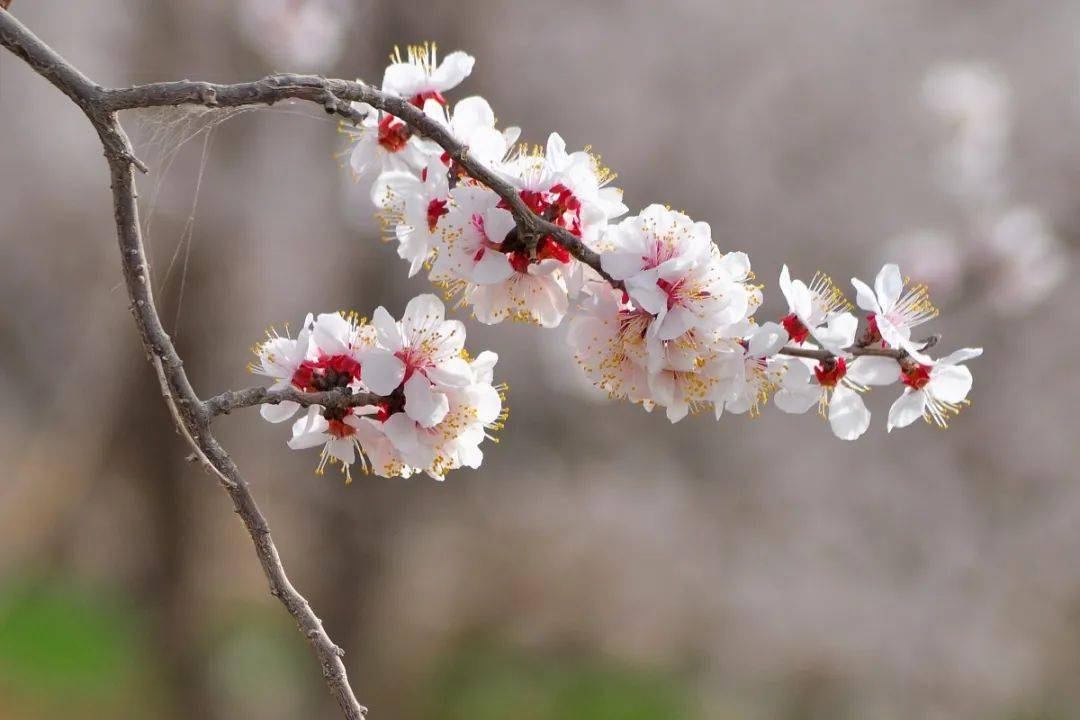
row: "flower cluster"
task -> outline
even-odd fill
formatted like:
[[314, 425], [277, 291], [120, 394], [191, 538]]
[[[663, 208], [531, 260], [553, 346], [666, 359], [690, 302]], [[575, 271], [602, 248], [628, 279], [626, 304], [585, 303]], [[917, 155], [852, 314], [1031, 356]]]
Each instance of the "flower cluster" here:
[[[483, 456], [478, 445], [505, 421], [503, 387], [491, 384], [497, 356], [488, 350], [471, 359], [464, 349], [465, 331], [461, 321], [445, 319], [444, 303], [430, 293], [410, 300], [399, 322], [380, 306], [370, 322], [352, 313], [309, 314], [295, 338], [269, 332], [267, 340], [253, 348], [258, 360], [250, 368], [254, 373], [274, 379], [270, 391], [294, 390], [303, 393], [336, 391], [341, 403], [313, 404], [293, 423], [290, 449], [322, 447], [317, 472], [321, 474], [327, 463], [339, 463], [347, 481], [351, 481], [351, 466], [359, 460], [362, 470], [386, 477], [424, 473], [441, 480], [447, 471], [463, 466], [478, 468]], [[291, 419], [301, 409], [297, 401], [285, 400], [276, 405], [264, 403], [261, 416], [274, 424]]]
[[568, 152], [561, 137], [552, 132], [544, 148], [516, 146], [518, 128], [498, 129], [492, 108], [482, 97], [468, 97], [452, 105], [445, 95], [470, 73], [474, 58], [457, 51], [439, 62], [433, 45], [411, 47], [404, 58], [396, 50], [383, 78], [382, 92], [404, 98], [468, 147], [472, 160], [504, 179], [532, 213], [576, 237], [585, 253], [549, 234], [527, 243], [506, 197], [480, 182], [441, 146], [417, 134], [401, 119], [364, 105], [365, 123], [355, 130], [349, 165], [357, 176], [377, 167], [370, 195], [386, 233], [414, 275], [422, 270], [482, 323], [493, 324], [511, 318], [553, 328], [571, 314], [569, 338], [578, 362], [595, 385], [614, 398], [627, 398], [648, 408], [663, 407], [672, 423], [699, 410], [757, 414], [771, 396], [782, 411], [801, 414], [815, 405], [839, 438], [854, 439], [866, 432], [871, 416], [860, 396], [871, 386], [901, 383], [905, 390], [889, 412], [888, 429], [908, 425], [920, 416], [941, 426], [964, 404], [971, 385], [970, 371], [961, 363], [982, 351], [968, 348], [936, 361], [924, 353], [928, 343], [913, 340], [912, 329], [937, 315], [924, 286], [907, 284], [896, 265], [885, 265], [872, 287], [854, 279], [857, 305], [868, 314], [864, 331], [842, 291], [826, 276], [818, 274], [808, 283], [792, 278], [785, 265], [778, 281], [789, 311], [777, 320], [758, 324], [753, 316], [763, 301], [746, 253], [721, 250], [713, 241], [709, 225], [657, 204], [627, 218], [621, 191], [608, 185], [613, 176], [588, 150]]
[[[895, 264], [884, 265], [872, 286], [853, 278], [857, 306], [867, 314], [863, 330], [842, 290], [820, 273], [807, 284], [782, 268], [778, 281], [788, 312], [762, 324], [753, 317], [764, 300], [745, 252], [722, 250], [712, 239], [710, 226], [657, 203], [628, 218], [621, 192], [607, 184], [614, 176], [587, 150], [569, 153], [559, 134], [550, 134], [545, 148], [516, 146], [517, 128], [498, 130], [491, 106], [481, 97], [469, 97], [451, 106], [445, 94], [471, 73], [473, 57], [457, 51], [439, 62], [433, 45], [394, 53], [381, 92], [403, 98], [469, 148], [468, 156], [455, 156], [394, 115], [363, 105], [364, 121], [351, 132], [350, 166], [357, 177], [377, 167], [370, 198], [411, 277], [422, 270], [480, 321], [491, 325], [512, 318], [554, 328], [571, 314], [569, 341], [579, 365], [594, 384], [613, 398], [626, 398], [647, 408], [663, 407], [671, 423], [701, 410], [756, 415], [770, 398], [785, 413], [803, 413], [816, 406], [836, 436], [852, 441], [868, 429], [871, 416], [861, 396], [872, 386], [899, 384], [904, 388], [888, 413], [887, 430], [924, 420], [944, 427], [967, 401], [973, 379], [964, 362], [980, 355], [982, 349], [963, 349], [936, 360], [925, 353], [936, 340], [915, 341], [912, 330], [937, 316], [925, 286], [909, 284]], [[472, 359], [465, 351], [463, 323], [446, 319], [443, 302], [431, 294], [412, 299], [399, 322], [380, 306], [370, 323], [352, 314], [308, 315], [295, 339], [273, 333], [254, 349], [259, 361], [250, 369], [274, 380], [262, 417], [277, 424], [308, 408], [292, 425], [291, 449], [322, 447], [317, 473], [336, 461], [351, 480], [350, 467], [359, 459], [363, 471], [390, 477], [423, 472], [439, 480], [457, 466], [479, 467], [481, 442], [505, 420], [503, 388], [492, 384], [496, 354], [487, 351]], [[472, 177], [479, 167], [504, 180], [497, 191]], [[521, 220], [553, 234], [524, 237]]]

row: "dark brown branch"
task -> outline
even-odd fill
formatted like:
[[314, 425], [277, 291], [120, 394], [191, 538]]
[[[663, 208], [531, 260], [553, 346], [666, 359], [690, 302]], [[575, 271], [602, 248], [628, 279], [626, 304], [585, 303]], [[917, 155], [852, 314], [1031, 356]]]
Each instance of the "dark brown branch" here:
[[343, 652], [330, 638], [305, 598], [292, 586], [283, 567], [267, 523], [234, 462], [209, 430], [210, 415], [193, 389], [184, 371], [183, 363], [162, 324], [155, 305], [150, 280], [150, 273], [141, 234], [132, 167], [140, 165], [132, 153], [130, 142], [116, 118], [115, 110], [106, 100], [108, 93], [85, 77], [17, 21], [10, 13], [0, 8], [0, 43], [25, 61], [80, 106], [101, 138], [109, 167], [121, 261], [125, 283], [141, 341], [158, 376], [162, 392], [178, 429], [195, 451], [195, 457], [217, 476], [249, 533], [273, 595], [282, 602], [308, 640], [320, 662], [325, 682], [347, 720], [362, 720], [366, 711], [356, 700], [341, 659]]
[[[898, 362], [902, 362], [909, 357], [907, 351], [899, 348], [875, 348], [856, 345], [845, 349], [854, 357], [867, 356], [872, 356], [892, 358]], [[806, 348], [788, 345], [783, 347], [777, 354], [823, 361], [834, 357], [833, 353], [827, 350]], [[940, 339], [940, 335], [934, 335], [920, 341], [922, 351], [935, 346]]]
[[[414, 132], [435, 142], [472, 177], [489, 188], [505, 200], [527, 245], [534, 248], [539, 238], [549, 235], [580, 261], [589, 266], [615, 287], [622, 288], [622, 283], [611, 278], [601, 266], [599, 255], [568, 230], [538, 215], [526, 206], [515, 187], [471, 155], [468, 148], [450, 133], [449, 129], [404, 99], [381, 91], [363, 83], [307, 75], [277, 74], [257, 81], [227, 85], [186, 81], [151, 84], [104, 91], [103, 104], [109, 111], [186, 104], [197, 104], [209, 107], [231, 107], [256, 104], [272, 105], [287, 99], [305, 100], [336, 108], [345, 101], [363, 102], [399, 118]], [[328, 98], [336, 99], [338, 104], [328, 105]]]
[[275, 405], [288, 401], [294, 402], [303, 407], [316, 405], [328, 408], [348, 408], [369, 405], [377, 405], [391, 400], [378, 395], [367, 393], [346, 393], [340, 390], [335, 390], [320, 392], [303, 392], [290, 388], [274, 392], [262, 386], [235, 391], [226, 391], [203, 402], [203, 409], [207, 419], [229, 413], [233, 410], [265, 404]]

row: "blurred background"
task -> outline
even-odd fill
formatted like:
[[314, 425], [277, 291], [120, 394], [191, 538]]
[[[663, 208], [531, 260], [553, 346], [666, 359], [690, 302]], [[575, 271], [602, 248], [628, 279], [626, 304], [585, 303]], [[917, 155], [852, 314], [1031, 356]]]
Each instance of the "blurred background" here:
[[[636, 407], [601, 401], [583, 385], [559, 331], [468, 323], [469, 345], [499, 352], [498, 377], [510, 383], [511, 420], [479, 471], [456, 471], [447, 480], [314, 477], [314, 455], [287, 451], [283, 432], [249, 412], [222, 419], [218, 427], [271, 523], [287, 568], [341, 646], [358, 696], [382, 720], [710, 720], [888, 718], [1080, 719], [1080, 457], [1075, 424], [1080, 286], [1070, 280], [1080, 232], [1080, 3], [946, 0], [809, 2], [385, 2], [370, 0], [188, 0], [181, 2], [15, 0], [13, 13], [96, 81], [112, 85], [184, 78], [236, 82], [283, 70], [378, 81], [392, 45], [428, 40], [476, 55], [476, 71], [454, 95], [481, 94], [532, 143], [557, 128], [574, 148], [590, 144], [616, 172], [631, 209], [661, 201], [711, 223], [721, 249], [747, 249], [767, 294], [759, 319], [779, 315], [778, 268], [869, 278], [887, 259], [932, 288], [944, 350], [982, 344], [972, 406], [945, 432], [921, 424], [887, 437], [883, 422], [893, 390], [869, 395], [876, 422], [859, 443], [843, 444], [814, 416], [691, 418], [675, 426]], [[125, 305], [101, 148], [78, 109], [14, 57], [0, 53], [0, 454], [0, 718], [336, 718], [310, 650], [267, 588], [243, 528], [213, 479], [185, 461]], [[265, 328], [327, 309], [388, 307], [394, 315], [428, 286], [380, 242], [365, 193], [339, 165], [345, 139], [318, 108], [287, 104], [256, 111], [157, 110], [123, 117], [152, 173], [138, 180], [161, 311], [201, 395], [257, 384], [244, 368]]]

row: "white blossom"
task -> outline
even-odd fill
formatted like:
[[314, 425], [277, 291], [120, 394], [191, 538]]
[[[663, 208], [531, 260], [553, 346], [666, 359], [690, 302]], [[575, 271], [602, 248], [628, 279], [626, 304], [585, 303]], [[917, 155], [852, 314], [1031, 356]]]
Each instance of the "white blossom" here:
[[896, 427], [905, 427], [921, 417], [941, 427], [946, 427], [950, 416], [957, 414], [965, 403], [972, 386], [973, 380], [970, 370], [963, 363], [982, 354], [982, 348], [964, 348], [927, 364], [921, 363], [903, 370], [901, 378], [906, 387], [902, 395], [893, 404], [890, 410], [887, 427], [889, 431]]
[[851, 280], [858, 293], [856, 301], [860, 308], [870, 312], [868, 319], [871, 339], [881, 339], [888, 347], [901, 348], [921, 363], [928, 359], [921, 351], [920, 345], [911, 340], [912, 329], [936, 317], [938, 312], [929, 301], [928, 291], [925, 285], [911, 285], [903, 278], [897, 265], [887, 263], [877, 275], [873, 289], [855, 277]]

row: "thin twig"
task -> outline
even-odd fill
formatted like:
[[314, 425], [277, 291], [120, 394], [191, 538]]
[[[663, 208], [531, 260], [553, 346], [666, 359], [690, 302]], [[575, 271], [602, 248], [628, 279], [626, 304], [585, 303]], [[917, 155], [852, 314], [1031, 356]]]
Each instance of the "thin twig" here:
[[[909, 357], [907, 351], [900, 348], [878, 348], [855, 345], [844, 350], [853, 357], [866, 356], [886, 357], [902, 362]], [[788, 345], [780, 349], [777, 354], [812, 359], [822, 361], [834, 357], [833, 353], [827, 350], [806, 348]], [[940, 339], [940, 335], [934, 335], [917, 342], [923, 351], [935, 346]]]
[[388, 398], [368, 393], [347, 393], [339, 389], [321, 392], [303, 392], [290, 388], [274, 391], [264, 387], [255, 387], [236, 391], [226, 391], [203, 402], [203, 409], [208, 419], [224, 414], [229, 414], [232, 410], [266, 404], [276, 405], [285, 402], [293, 402], [303, 407], [318, 405], [329, 409], [376, 405], [386, 402]]
[[516, 220], [519, 232], [526, 243], [534, 246], [540, 237], [550, 236], [615, 287], [622, 288], [622, 282], [615, 280], [602, 268], [599, 255], [568, 230], [533, 212], [522, 200], [517, 189], [504, 178], [474, 158], [467, 147], [451, 134], [448, 128], [401, 97], [381, 91], [364, 83], [307, 75], [277, 74], [252, 82], [225, 85], [187, 81], [157, 83], [104, 91], [104, 107], [111, 111], [140, 108], [196, 104], [212, 107], [231, 107], [256, 104], [272, 105], [280, 101], [295, 99], [313, 102], [342, 114], [341, 102], [327, 105], [327, 98], [365, 103], [401, 119], [417, 134], [435, 142], [472, 177], [492, 190], [506, 202]]
[[307, 601], [290, 583], [264, 518], [234, 462], [209, 430], [210, 415], [188, 381], [182, 361], [161, 323], [150, 284], [150, 272], [141, 234], [132, 166], [146, 169], [133, 155], [129, 140], [107, 100], [108, 92], [88, 79], [34, 35], [5, 10], [0, 10], [0, 42], [73, 100], [82, 109], [101, 138], [109, 168], [122, 269], [133, 315], [144, 347], [159, 378], [162, 393], [179, 430], [194, 451], [195, 458], [215, 474], [230, 497], [249, 534], [269, 584], [271, 594], [278, 598], [291, 614], [318, 657], [326, 683], [347, 720], [362, 720], [366, 711], [355, 698], [342, 661], [343, 651], [332, 641]]

